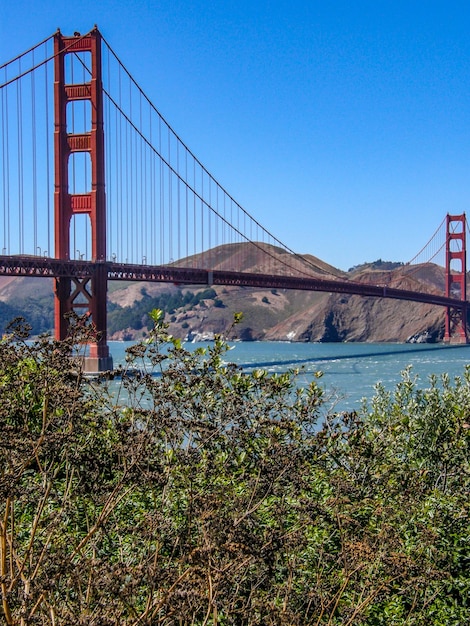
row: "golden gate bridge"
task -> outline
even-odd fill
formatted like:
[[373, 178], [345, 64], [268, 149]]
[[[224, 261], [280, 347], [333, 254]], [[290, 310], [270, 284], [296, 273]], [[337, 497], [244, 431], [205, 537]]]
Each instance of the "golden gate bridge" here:
[[193, 285], [227, 285], [320, 291], [423, 302], [445, 308], [445, 341], [467, 343], [466, 248], [466, 214], [448, 215], [413, 262], [435, 262], [439, 253], [444, 257], [445, 287], [442, 293], [394, 288], [391, 284], [371, 284], [338, 278], [313, 256], [295, 253], [251, 216], [209, 172], [156, 109], [96, 27], [88, 33], [65, 36], [59, 31], [0, 66], [0, 121], [2, 135], [0, 193], [0, 275], [47, 277], [55, 279], [55, 335], [62, 340], [68, 335], [68, 313], [74, 312], [88, 316], [96, 331], [96, 339], [89, 345], [88, 370], [101, 371], [113, 367], [107, 341], [106, 310], [108, 280], [154, 281]]

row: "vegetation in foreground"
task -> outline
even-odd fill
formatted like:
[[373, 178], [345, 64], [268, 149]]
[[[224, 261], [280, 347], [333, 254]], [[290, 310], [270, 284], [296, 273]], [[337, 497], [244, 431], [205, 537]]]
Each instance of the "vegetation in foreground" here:
[[330, 415], [318, 379], [303, 391], [295, 386], [295, 372], [274, 376], [260, 370], [248, 373], [227, 362], [226, 344], [220, 339], [205, 351], [188, 352], [170, 336], [156, 311], [150, 339], [128, 351], [129, 371], [122, 371], [121, 392], [112, 396], [109, 381], [86, 381], [73, 354], [73, 342], [58, 343], [45, 337], [30, 345], [23, 323], [17, 322], [0, 344], [0, 585], [3, 620], [7, 625], [181, 625], [288, 625], [302, 624], [355, 625], [462, 625], [470, 623], [470, 579], [469, 519], [470, 369], [454, 381], [432, 378], [427, 389], [421, 389], [408, 369], [392, 395], [379, 386], [373, 399], [358, 413]]

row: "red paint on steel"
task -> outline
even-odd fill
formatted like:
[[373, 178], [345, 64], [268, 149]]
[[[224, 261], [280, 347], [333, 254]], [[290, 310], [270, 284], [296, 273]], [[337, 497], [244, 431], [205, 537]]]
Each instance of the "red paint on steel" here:
[[446, 296], [456, 298], [465, 303], [463, 307], [448, 306], [446, 310], [444, 341], [455, 343], [468, 343], [467, 318], [467, 308], [466, 301], [467, 297], [466, 280], [466, 215], [451, 215], [447, 214], [446, 223]]
[[271, 288], [354, 294], [367, 297], [397, 299], [454, 308], [462, 311], [467, 308], [467, 302], [458, 298], [431, 293], [406, 290], [358, 282], [312, 278], [261, 274], [179, 267], [172, 265], [164, 266], [147, 266], [106, 262], [95, 263], [82, 260], [64, 260], [32, 256], [0, 256], [0, 275], [68, 278], [71, 282], [81, 280], [86, 284], [95, 276], [97, 269], [106, 274], [108, 280], [141, 281], [176, 283], [180, 285], [220, 285], [241, 286], [257, 288]]
[[[54, 139], [55, 161], [55, 189], [54, 200], [55, 222], [55, 258], [65, 261], [70, 260], [70, 227], [72, 215], [81, 213], [89, 216], [91, 227], [91, 253], [94, 264], [91, 277], [69, 276], [57, 276], [55, 295], [55, 330], [57, 339], [64, 339], [68, 331], [68, 324], [65, 315], [72, 311], [89, 314], [96, 331], [96, 341], [90, 344], [90, 358], [106, 360], [110, 358], [107, 342], [106, 306], [107, 294], [107, 270], [102, 264], [106, 258], [106, 217], [102, 81], [101, 64], [101, 35], [96, 28], [85, 37], [64, 37], [59, 31], [55, 36], [55, 77], [54, 94], [55, 128]], [[69, 192], [68, 167], [69, 158], [72, 152], [85, 152], [90, 155], [91, 167], [91, 190], [83, 195]], [[91, 56], [91, 77], [89, 83], [75, 85], [65, 84], [65, 56], [76, 52], [89, 52]], [[91, 127], [88, 132], [77, 134], [67, 133], [67, 103], [78, 100], [89, 100], [91, 107]]]

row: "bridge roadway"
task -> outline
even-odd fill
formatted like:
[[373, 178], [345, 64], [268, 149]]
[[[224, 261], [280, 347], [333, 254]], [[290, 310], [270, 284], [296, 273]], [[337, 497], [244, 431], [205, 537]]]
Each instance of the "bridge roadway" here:
[[425, 303], [457, 309], [464, 309], [469, 302], [441, 295], [400, 289], [358, 282], [315, 278], [262, 274], [178, 267], [174, 265], [152, 266], [116, 263], [107, 261], [97, 262], [78, 260], [63, 260], [46, 257], [17, 255], [11, 256], [1, 255], [0, 260], [0, 275], [9, 276], [83, 278], [92, 278], [96, 271], [106, 267], [108, 280], [163, 282], [191, 285], [218, 285], [263, 288], [289, 289], [350, 294], [380, 298], [390, 298]]

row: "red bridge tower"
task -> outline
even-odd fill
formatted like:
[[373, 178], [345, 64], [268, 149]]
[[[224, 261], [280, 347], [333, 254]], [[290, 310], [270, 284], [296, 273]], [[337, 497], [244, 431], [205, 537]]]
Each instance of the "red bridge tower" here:
[[[95, 267], [92, 278], [56, 278], [55, 299], [55, 331], [57, 339], [64, 340], [70, 328], [65, 315], [73, 311], [90, 317], [97, 337], [89, 346], [89, 355], [85, 360], [85, 370], [90, 371], [100, 371], [112, 369], [112, 361], [107, 343], [106, 301], [107, 297], [106, 232], [105, 174], [104, 161], [103, 100], [101, 65], [101, 35], [96, 28], [85, 36], [64, 37], [59, 31], [55, 34], [54, 50], [55, 54], [54, 115], [55, 188], [54, 199], [55, 225], [55, 258], [70, 260], [70, 231], [72, 215], [81, 214], [88, 216], [91, 226], [91, 254]], [[69, 159], [72, 153], [84, 152], [89, 154], [91, 163], [91, 189], [81, 194], [71, 193], [69, 189]], [[91, 53], [91, 72], [90, 81], [82, 84], [65, 84], [65, 59], [68, 54]], [[80, 100], [90, 102], [91, 116], [91, 128], [80, 134], [67, 133], [67, 104]]]
[[447, 307], [446, 313], [444, 341], [450, 343], [468, 343], [467, 322], [467, 309], [466, 302], [467, 298], [466, 281], [466, 218], [465, 214], [455, 216], [447, 214], [446, 223], [446, 296], [458, 298], [464, 302], [463, 307]]

